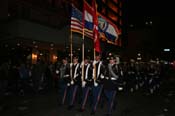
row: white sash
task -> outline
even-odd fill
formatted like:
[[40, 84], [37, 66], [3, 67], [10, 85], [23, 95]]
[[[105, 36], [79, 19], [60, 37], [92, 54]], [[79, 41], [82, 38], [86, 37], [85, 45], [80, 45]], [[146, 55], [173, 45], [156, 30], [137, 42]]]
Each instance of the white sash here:
[[85, 78], [86, 80], [88, 77], [88, 72], [90, 65], [91, 64], [88, 64], [86, 69]]
[[79, 62], [76, 66], [74, 74], [74, 79], [77, 77], [76, 72], [77, 74], [77, 70], [79, 66]]

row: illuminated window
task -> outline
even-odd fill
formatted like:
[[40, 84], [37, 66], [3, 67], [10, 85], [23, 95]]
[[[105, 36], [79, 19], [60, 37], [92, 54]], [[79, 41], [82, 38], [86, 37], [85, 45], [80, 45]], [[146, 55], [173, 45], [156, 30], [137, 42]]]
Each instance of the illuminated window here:
[[106, 0], [102, 0], [103, 3], [106, 3]]
[[111, 12], [108, 12], [108, 17], [112, 19], [114, 21], [118, 21], [118, 16]]
[[120, 26], [122, 25], [122, 22], [121, 18], [119, 22]]
[[109, 9], [110, 7], [114, 12], [118, 13], [118, 7], [114, 4], [112, 2], [108, 2]]
[[122, 2], [120, 2], [119, 7], [122, 8]]
[[116, 3], [118, 3], [118, 0], [112, 0]]
[[32, 53], [32, 64], [36, 64], [37, 60], [38, 57], [36, 53]]
[[103, 7], [101, 12], [102, 14], [106, 14], [106, 9], [104, 8]]
[[119, 14], [119, 16], [122, 16], [122, 11], [120, 9]]

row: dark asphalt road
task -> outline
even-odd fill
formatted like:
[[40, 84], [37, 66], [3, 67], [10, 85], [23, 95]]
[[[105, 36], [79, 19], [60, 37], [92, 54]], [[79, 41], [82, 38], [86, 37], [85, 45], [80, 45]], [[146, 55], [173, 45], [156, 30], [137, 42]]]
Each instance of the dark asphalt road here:
[[[5, 96], [1, 96], [0, 107], [0, 116], [90, 116], [90, 107], [88, 104], [86, 110], [82, 113], [78, 112], [79, 104], [76, 104], [74, 109], [70, 110], [72, 111], [67, 110], [67, 106], [59, 106], [58, 103], [59, 95], [55, 92], [57, 91], [50, 91], [52, 92], [41, 93], [43, 94], [33, 95], [29, 94], [25, 96], [17, 96], [11, 95]], [[117, 98], [117, 106], [115, 111], [113, 111], [113, 116], [175, 116], [175, 90], [173, 85], [168, 84], [162, 86], [159, 92], [158, 92], [154, 95], [145, 95], [145, 93], [141, 91], [133, 92], [135, 93], [122, 92], [118, 93]], [[98, 109], [95, 115], [96, 116], [104, 116], [106, 111], [106, 105], [102, 108], [98, 107]]]

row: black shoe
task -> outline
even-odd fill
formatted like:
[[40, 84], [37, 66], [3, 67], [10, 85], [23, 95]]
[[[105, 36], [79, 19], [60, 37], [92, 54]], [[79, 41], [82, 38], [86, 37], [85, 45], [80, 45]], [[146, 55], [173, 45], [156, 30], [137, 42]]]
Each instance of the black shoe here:
[[95, 115], [95, 111], [91, 111], [90, 115]]
[[73, 105], [70, 105], [70, 107], [69, 105], [67, 109], [70, 110], [73, 108]]
[[86, 110], [81, 108], [77, 110], [80, 112], [84, 112]]
[[112, 116], [112, 114], [107, 114], [104, 116]]
[[104, 107], [104, 105], [101, 105], [100, 108], [103, 109]]
[[116, 110], [116, 105], [114, 105], [113, 108], [113, 110]]
[[58, 106], [63, 106], [65, 104], [61, 103], [58, 103]]

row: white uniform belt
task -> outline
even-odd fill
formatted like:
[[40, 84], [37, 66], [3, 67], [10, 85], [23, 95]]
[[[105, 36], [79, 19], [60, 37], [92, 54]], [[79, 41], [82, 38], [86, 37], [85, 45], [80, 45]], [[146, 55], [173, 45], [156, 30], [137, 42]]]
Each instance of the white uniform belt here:
[[153, 73], [149, 73], [149, 75], [153, 76], [155, 74]]
[[135, 74], [135, 72], [131, 71], [127, 72], [130, 74]]
[[69, 77], [71, 75], [66, 74], [68, 75], [64, 75], [64, 77]]
[[111, 80], [118, 80], [116, 78], [112, 77], [111, 76]]

